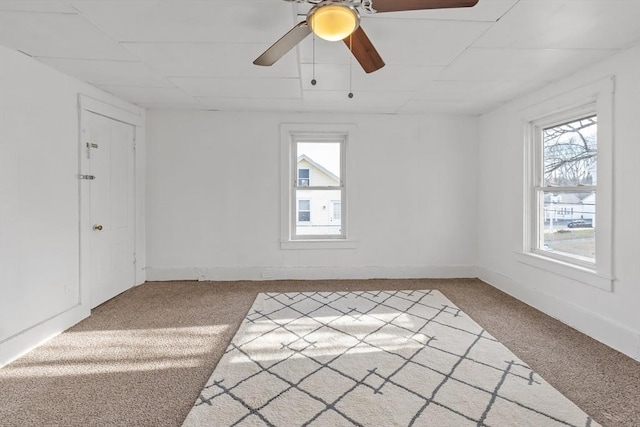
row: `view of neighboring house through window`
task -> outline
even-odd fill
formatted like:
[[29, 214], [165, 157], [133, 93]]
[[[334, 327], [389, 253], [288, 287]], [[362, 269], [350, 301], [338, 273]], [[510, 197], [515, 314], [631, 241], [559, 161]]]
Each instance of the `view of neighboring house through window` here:
[[538, 128], [536, 149], [538, 153], [535, 168], [536, 172], [537, 228], [536, 249], [542, 252], [594, 265], [596, 258], [596, 248], [595, 229], [597, 225], [596, 218], [597, 154], [597, 117], [593, 112], [586, 115], [583, 111], [581, 116], [555, 123], [546, 123]]
[[304, 138], [293, 142], [293, 148], [295, 159], [295, 184], [293, 188], [292, 201], [295, 201], [295, 212], [296, 223], [292, 230], [292, 238], [344, 238], [342, 215], [344, 193], [343, 178], [343, 141], [337, 138], [316, 140]]

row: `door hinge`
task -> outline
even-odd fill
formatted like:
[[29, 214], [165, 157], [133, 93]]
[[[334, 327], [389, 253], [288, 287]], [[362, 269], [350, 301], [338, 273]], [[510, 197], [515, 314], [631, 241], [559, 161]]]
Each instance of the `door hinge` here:
[[80, 174], [79, 177], [79, 179], [92, 180], [96, 179], [94, 175], [84, 175]]
[[94, 148], [98, 149], [98, 144], [94, 143], [86, 142], [87, 158], [88, 159], [92, 158], [91, 157], [91, 149]]

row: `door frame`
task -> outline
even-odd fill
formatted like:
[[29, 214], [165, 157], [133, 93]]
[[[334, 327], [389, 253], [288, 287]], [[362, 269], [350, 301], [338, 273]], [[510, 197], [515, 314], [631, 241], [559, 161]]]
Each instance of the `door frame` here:
[[[79, 129], [78, 160], [79, 222], [79, 267], [80, 301], [82, 305], [91, 309], [90, 294], [91, 290], [90, 273], [91, 247], [90, 242], [91, 214], [90, 180], [82, 179], [83, 175], [89, 174], [89, 160], [87, 156], [87, 149], [83, 131], [89, 114], [95, 114], [129, 125], [133, 126], [134, 149], [132, 150], [133, 162], [133, 190], [134, 194], [133, 219], [132, 229], [134, 246], [134, 254], [139, 252], [137, 236], [138, 232], [137, 221], [138, 212], [137, 175], [136, 142], [139, 130], [144, 124], [144, 116], [126, 110], [83, 94], [79, 94], [78, 99]], [[134, 268], [134, 274], [132, 286], [136, 286], [137, 278], [137, 268]]]

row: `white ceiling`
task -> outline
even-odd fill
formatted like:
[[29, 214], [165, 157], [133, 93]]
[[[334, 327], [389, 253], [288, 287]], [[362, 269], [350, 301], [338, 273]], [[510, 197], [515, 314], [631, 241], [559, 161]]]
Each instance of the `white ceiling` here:
[[[413, 114], [431, 112], [474, 114], [486, 113], [513, 98], [536, 89], [639, 42], [640, 38], [640, 0], [481, 0], [474, 8], [389, 13], [362, 16], [361, 24], [387, 65], [375, 73], [365, 75], [342, 42], [315, 41], [315, 68], [313, 64], [313, 37], [309, 37], [270, 68], [252, 65], [252, 61], [303, 17], [310, 5], [269, 0], [0, 0], [0, 44], [23, 52], [59, 70], [146, 108], [247, 111], [320, 111]], [[311, 85], [314, 68], [317, 85]], [[350, 89], [356, 96], [348, 99]]]

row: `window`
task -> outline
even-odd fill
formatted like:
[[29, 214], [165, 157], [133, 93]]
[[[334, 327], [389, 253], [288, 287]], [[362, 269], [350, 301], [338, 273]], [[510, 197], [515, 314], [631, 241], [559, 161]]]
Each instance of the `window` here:
[[576, 112], [575, 117], [556, 122], [540, 123], [535, 126], [536, 131], [535, 142], [538, 161], [534, 169], [536, 176], [535, 199], [537, 203], [537, 234], [534, 239], [535, 249], [548, 255], [591, 266], [596, 264], [596, 250], [595, 245], [597, 173], [597, 117], [594, 103]]
[[615, 78], [607, 78], [565, 93], [524, 110], [526, 130], [526, 189], [524, 203], [523, 252], [518, 256], [521, 262], [580, 282], [607, 290], [612, 290], [612, 212], [613, 102]]
[[309, 169], [307, 168], [301, 168], [299, 169], [298, 170], [298, 187], [308, 187], [309, 185]]
[[310, 200], [298, 200], [298, 212], [297, 214], [298, 222], [309, 222], [311, 219], [311, 204]]
[[332, 216], [331, 220], [335, 222], [339, 222], [341, 220], [342, 214], [341, 209], [342, 211], [341, 202], [339, 201], [332, 201]]
[[354, 127], [350, 125], [283, 124], [281, 128], [282, 144], [282, 228], [281, 249], [296, 248], [355, 248], [354, 240], [347, 233], [348, 220], [346, 175], [347, 169], [347, 146], [354, 142]]
[[[292, 148], [295, 171], [298, 177], [292, 189], [293, 193], [292, 200], [298, 200], [297, 214], [298, 222], [292, 230], [292, 238], [343, 238], [341, 223], [332, 221], [331, 201], [341, 201], [344, 190], [341, 177], [342, 173], [343, 139], [333, 137], [329, 138], [310, 135], [294, 139]], [[309, 176], [313, 176], [313, 180], [309, 180]]]

